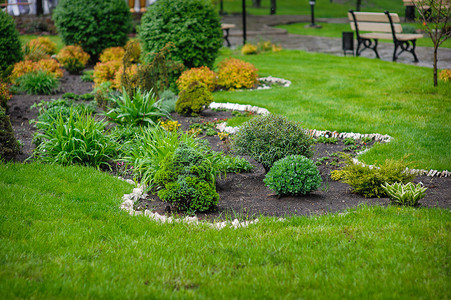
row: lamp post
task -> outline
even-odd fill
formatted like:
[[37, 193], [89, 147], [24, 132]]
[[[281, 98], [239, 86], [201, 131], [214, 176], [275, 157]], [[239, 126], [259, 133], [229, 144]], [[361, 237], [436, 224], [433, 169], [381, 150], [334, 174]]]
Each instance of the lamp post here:
[[314, 8], [316, 1], [314, 0], [310, 0], [309, 2], [311, 9], [311, 24], [305, 26], [305, 27], [314, 28], [322, 28], [322, 26], [315, 24], [314, 15]]
[[242, 0], [242, 11], [243, 33], [243, 45], [247, 44], [246, 43], [246, 38], [247, 40], [246, 33], [246, 5], [245, 0]]

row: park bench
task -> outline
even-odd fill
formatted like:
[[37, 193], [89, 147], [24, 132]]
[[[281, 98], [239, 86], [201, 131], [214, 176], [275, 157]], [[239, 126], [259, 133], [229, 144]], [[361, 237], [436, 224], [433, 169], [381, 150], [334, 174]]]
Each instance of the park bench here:
[[399, 16], [395, 13], [390, 13], [386, 11], [383, 13], [361, 12], [355, 12], [350, 9], [348, 16], [352, 30], [356, 32], [358, 45], [357, 43], [356, 55], [359, 56], [364, 49], [372, 49], [375, 53], [377, 58], [380, 58], [377, 49], [379, 39], [393, 40], [394, 44], [393, 61], [396, 61], [400, 54], [406, 51], [412, 54], [415, 62], [419, 62], [415, 52], [416, 40], [424, 36], [421, 34], [403, 34]]
[[235, 26], [234, 24], [227, 24], [223, 23], [222, 25], [221, 23], [221, 27], [224, 32], [224, 36], [223, 36], [225, 41], [227, 42], [227, 46], [230, 47], [231, 45], [228, 38], [229, 36], [229, 30], [236, 27]]
[[[427, 5], [428, 1], [424, 1], [420, 2], [420, 0], [403, 0], [403, 3], [406, 8], [405, 11], [405, 15], [406, 19], [413, 20], [415, 20], [415, 13], [416, 7], [421, 10], [426, 11], [430, 10], [430, 5]], [[449, 9], [451, 2], [450, 0], [441, 0], [441, 4], [442, 8], [444, 8]], [[436, 5], [438, 5], [440, 0], [435, 0], [437, 1]], [[420, 5], [423, 4], [424, 2], [424, 5]]]

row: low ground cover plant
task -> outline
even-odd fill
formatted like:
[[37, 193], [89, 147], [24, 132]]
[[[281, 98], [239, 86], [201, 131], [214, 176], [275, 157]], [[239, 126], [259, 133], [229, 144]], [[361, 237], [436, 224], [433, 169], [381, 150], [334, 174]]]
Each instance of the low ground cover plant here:
[[265, 185], [267, 186], [281, 196], [291, 195], [298, 196], [307, 194], [318, 189], [322, 181], [321, 176], [318, 169], [313, 161], [301, 155], [289, 155], [275, 162], [273, 166], [264, 178]]
[[256, 117], [244, 123], [238, 132], [234, 137], [232, 141], [232, 150], [239, 154], [249, 155], [264, 166], [265, 170], [268, 172], [276, 161], [290, 155], [302, 155], [308, 157], [312, 157], [312, 151], [311, 146], [313, 142], [312, 139], [301, 126], [300, 123], [288, 120], [285, 116], [269, 114]]
[[331, 173], [331, 178], [334, 180], [338, 180], [348, 184], [353, 188], [353, 192], [369, 198], [376, 197], [383, 197], [387, 196], [386, 190], [381, 186], [385, 184], [392, 184], [396, 182], [407, 183], [413, 180], [417, 175], [406, 171], [409, 164], [401, 160], [397, 160], [387, 159], [382, 165], [373, 167], [357, 162], [353, 161], [350, 156], [345, 156], [346, 166], [340, 170], [336, 170]]

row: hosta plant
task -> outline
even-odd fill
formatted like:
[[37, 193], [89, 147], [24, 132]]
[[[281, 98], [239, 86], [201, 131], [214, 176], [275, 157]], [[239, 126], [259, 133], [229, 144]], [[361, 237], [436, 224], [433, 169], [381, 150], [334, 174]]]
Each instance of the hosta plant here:
[[139, 89], [136, 89], [131, 97], [123, 88], [123, 93], [110, 99], [113, 103], [114, 107], [109, 111], [106, 114], [112, 121], [118, 124], [131, 124], [137, 126], [141, 126], [156, 125], [159, 119], [164, 117], [169, 118], [169, 114], [161, 108], [161, 100], [157, 100], [156, 95], [151, 91], [146, 92]]
[[417, 202], [424, 197], [426, 192], [427, 188], [423, 187], [421, 183], [419, 183], [416, 185], [411, 182], [404, 184], [397, 182], [390, 184], [386, 183], [381, 186], [392, 201], [392, 203], [405, 206], [416, 206], [420, 203]]

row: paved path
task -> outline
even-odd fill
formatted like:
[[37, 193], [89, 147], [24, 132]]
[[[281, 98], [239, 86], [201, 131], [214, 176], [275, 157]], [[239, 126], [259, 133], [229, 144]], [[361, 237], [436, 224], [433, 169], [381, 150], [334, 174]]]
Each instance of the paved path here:
[[[344, 56], [341, 38], [331, 38], [312, 36], [305, 36], [288, 34], [285, 30], [271, 27], [280, 24], [287, 24], [301, 22], [310, 22], [310, 16], [274, 16], [247, 16], [247, 41], [255, 43], [263, 39], [278, 44], [280, 43], [285, 49], [296, 49], [311, 52], [317, 52], [330, 54], [340, 56]], [[398, 62], [408, 64], [433, 68], [433, 48], [429, 47], [417, 47], [416, 52], [420, 62], [414, 64], [412, 55], [406, 52], [399, 57]], [[241, 45], [243, 41], [242, 34], [242, 16], [224, 16], [221, 22], [235, 24], [236, 28], [230, 31], [230, 41], [233, 47]], [[438, 69], [451, 69], [451, 49], [447, 48], [439, 48], [438, 57]], [[382, 60], [387, 61], [392, 61], [393, 51], [394, 47], [393, 43], [380, 43], [378, 47], [378, 51]], [[315, 19], [315, 23], [327, 22], [330, 23], [347, 23], [347, 19], [320, 19]], [[375, 58], [375, 53], [371, 50], [367, 49], [361, 55], [362, 57]]]

